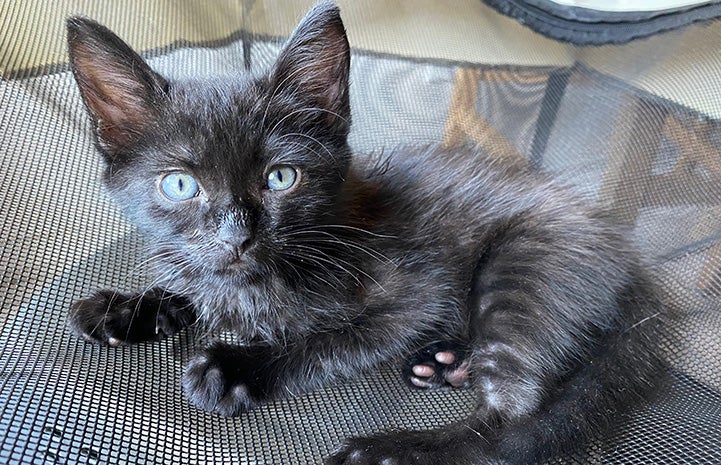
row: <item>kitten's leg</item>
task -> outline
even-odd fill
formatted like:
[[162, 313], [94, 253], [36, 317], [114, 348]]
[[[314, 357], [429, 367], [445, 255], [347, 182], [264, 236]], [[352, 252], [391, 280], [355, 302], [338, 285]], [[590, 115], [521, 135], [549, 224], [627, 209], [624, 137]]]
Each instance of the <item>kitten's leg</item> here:
[[[430, 432], [406, 431], [379, 434], [369, 438], [349, 438], [326, 463], [330, 465], [433, 465], [442, 463], [505, 464], [543, 463], [561, 449], [578, 448], [613, 417], [612, 412], [624, 411], [653, 386], [653, 379], [661, 370], [643, 327], [660, 307], [640, 275], [632, 276], [629, 269], [607, 266], [610, 261], [592, 254], [603, 252], [600, 239], [586, 249], [579, 249], [577, 241], [554, 241], [552, 237], [541, 236], [537, 242], [531, 231], [501, 240], [495, 247], [496, 253], [484, 257], [477, 269], [469, 298], [473, 351], [469, 361], [473, 384], [479, 394], [477, 406], [465, 422]], [[617, 305], [627, 307], [621, 312]]]
[[[213, 344], [193, 357], [184, 372], [182, 382], [185, 394], [196, 407], [226, 416], [235, 416], [263, 404], [272, 399], [292, 396], [326, 385], [336, 379], [352, 378], [397, 355], [402, 349], [402, 339], [378, 340], [386, 334], [401, 334], [403, 329], [399, 328], [397, 332], [380, 333], [374, 329], [365, 331], [355, 327], [355, 332], [321, 333], [307, 340], [281, 347], [260, 346], [240, 346], [219, 342]], [[380, 342], [368, 344], [373, 338]]]
[[86, 340], [116, 346], [126, 343], [134, 343], [158, 340], [170, 335], [195, 322], [196, 316], [193, 306], [184, 297], [168, 293], [157, 287], [137, 294], [121, 293], [111, 290], [96, 291], [90, 296], [75, 302], [72, 307], [67, 322], [72, 332]]
[[465, 388], [470, 385], [470, 363], [468, 350], [460, 344], [449, 342], [437, 342], [426, 347], [417, 353], [406, 362], [403, 368], [403, 377], [412, 387], [424, 389]]

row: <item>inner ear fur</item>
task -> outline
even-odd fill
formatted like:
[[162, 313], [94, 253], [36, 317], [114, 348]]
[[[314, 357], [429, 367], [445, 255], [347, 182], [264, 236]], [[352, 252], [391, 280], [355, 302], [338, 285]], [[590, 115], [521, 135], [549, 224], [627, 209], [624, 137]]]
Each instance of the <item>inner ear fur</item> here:
[[350, 69], [350, 48], [338, 7], [328, 1], [317, 5], [307, 13], [293, 32], [280, 54], [271, 73], [271, 81], [274, 89], [289, 89], [326, 113], [326, 118], [329, 123], [340, 126], [347, 131], [350, 123], [349, 79]]
[[167, 96], [168, 82], [161, 76], [153, 71], [143, 59], [128, 45], [107, 28], [92, 20], [82, 17], [73, 17], [68, 20], [67, 25], [71, 68], [85, 104], [95, 124], [99, 141], [102, 147], [109, 151], [119, 150], [133, 143], [158, 116], [158, 107]]

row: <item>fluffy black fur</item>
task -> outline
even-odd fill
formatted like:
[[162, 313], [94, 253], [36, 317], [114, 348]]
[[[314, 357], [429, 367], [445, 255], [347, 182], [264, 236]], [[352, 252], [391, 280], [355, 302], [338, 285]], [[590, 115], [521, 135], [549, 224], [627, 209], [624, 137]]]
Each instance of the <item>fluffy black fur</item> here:
[[[156, 73], [114, 33], [86, 18], [71, 18], [68, 23], [71, 66], [94, 125], [98, 148], [108, 163], [104, 178], [111, 194], [153, 242], [158, 275], [151, 291], [127, 295], [103, 290], [75, 304], [69, 318], [70, 329], [83, 337], [112, 345], [156, 339], [198, 319], [210, 327], [234, 330], [244, 343], [235, 346], [219, 342], [197, 353], [181, 380], [187, 396], [198, 408], [234, 416], [271, 399], [299, 393], [367, 372], [392, 359], [409, 359], [405, 377], [413, 377], [415, 365], [433, 370], [418, 387], [440, 387], [447, 372], [458, 369], [478, 393], [477, 407], [458, 423], [435, 431], [381, 433], [371, 438], [350, 438], [327, 460], [327, 464], [437, 464], [536, 463], [579, 444], [608, 425], [615, 415], [650, 394], [662, 369], [654, 349], [663, 306], [633, 247], [609, 219], [545, 176], [492, 159], [475, 149], [432, 147], [420, 149], [401, 148], [388, 157], [352, 156], [347, 141], [351, 117], [348, 93], [349, 47], [337, 7], [324, 2], [310, 11], [291, 36], [269, 73], [221, 80], [169, 81]], [[196, 180], [200, 188], [190, 199], [174, 201], [162, 193], [161, 179], [169, 173], [182, 173]], [[267, 178], [278, 167], [292, 167], [298, 178], [287, 190], [270, 190]], [[456, 359], [446, 366], [433, 359], [442, 350]]]

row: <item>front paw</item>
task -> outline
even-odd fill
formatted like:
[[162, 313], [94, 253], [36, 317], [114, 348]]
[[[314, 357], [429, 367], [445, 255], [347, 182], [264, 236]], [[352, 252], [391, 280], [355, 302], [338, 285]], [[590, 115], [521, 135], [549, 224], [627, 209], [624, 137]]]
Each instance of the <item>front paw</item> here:
[[268, 396], [268, 384], [265, 363], [269, 360], [263, 349], [252, 347], [239, 347], [220, 342], [217, 342], [192, 358], [183, 374], [182, 385], [186, 396], [193, 405], [200, 409], [226, 416], [236, 416], [263, 403]]
[[158, 340], [175, 333], [194, 322], [196, 317], [192, 305], [181, 297], [167, 294], [161, 289], [150, 289], [141, 294], [128, 294], [110, 290], [98, 290], [88, 297], [74, 302], [67, 320], [68, 327], [76, 335], [90, 341], [116, 346], [126, 343], [135, 343]]

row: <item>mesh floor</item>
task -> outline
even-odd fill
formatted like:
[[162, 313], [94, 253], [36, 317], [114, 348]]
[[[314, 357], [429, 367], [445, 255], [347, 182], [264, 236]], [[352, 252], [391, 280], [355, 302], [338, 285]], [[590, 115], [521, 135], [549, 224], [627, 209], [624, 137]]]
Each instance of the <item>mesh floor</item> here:
[[[113, 349], [86, 344], [69, 335], [63, 323], [71, 302], [97, 287], [135, 288], [146, 282], [143, 240], [106, 197], [99, 183], [100, 161], [92, 146], [89, 125], [63, 55], [62, 16], [49, 27], [40, 11], [27, 12], [33, 2], [9, 2], [1, 6], [0, 156], [0, 464], [96, 464], [302, 464], [317, 463], [345, 436], [401, 427], [432, 428], [464, 416], [472, 400], [469, 392], [422, 393], [406, 388], [394, 366], [370, 377], [272, 404], [232, 420], [196, 411], [183, 397], [178, 381], [190, 353], [204, 342], [188, 332], [159, 343]], [[557, 45], [491, 30], [486, 41], [463, 44], [469, 57], [486, 56], [477, 47], [525, 49], [524, 59], [459, 59], [442, 51], [454, 48], [452, 29], [434, 38], [441, 52], [421, 47], [403, 53], [395, 42], [376, 49], [371, 39], [359, 38], [352, 57], [353, 148], [360, 152], [376, 151], [402, 144], [473, 141], [502, 156], [521, 159], [574, 185], [592, 199], [610, 206], [621, 220], [634, 226], [634, 235], [662, 281], [667, 298], [682, 314], [664, 346], [671, 367], [668, 386], [654, 404], [619, 416], [619, 426], [576, 457], [559, 458], [557, 463], [672, 464], [721, 464], [721, 122], [721, 66], [713, 63], [721, 44], [721, 24], [711, 22], [623, 47], [557, 50]], [[231, 74], [243, 69], [261, 70], [274, 60], [287, 27], [259, 30], [250, 19], [263, 17], [269, 26], [298, 19], [306, 7], [275, 2], [229, 2], [242, 21], [227, 20], [218, 31], [207, 24], [217, 13], [201, 14], [186, 5], [174, 13], [184, 20], [174, 30], [161, 7], [143, 1], [147, 10], [135, 14], [155, 25], [148, 30], [122, 16], [126, 32], [171, 38], [144, 48], [153, 68], [172, 77]], [[380, 35], [384, 21], [369, 21], [373, 14], [396, 22], [398, 36], [425, 35], [418, 23], [404, 20], [410, 3], [392, 4], [387, 17], [380, 2], [369, 1], [364, 8], [349, 5], [342, 10], [351, 37]], [[466, 15], [481, 14], [492, 24], [513, 28], [477, 4]], [[29, 18], [24, 36], [15, 18]], [[422, 1], [413, 8], [436, 8]]]

